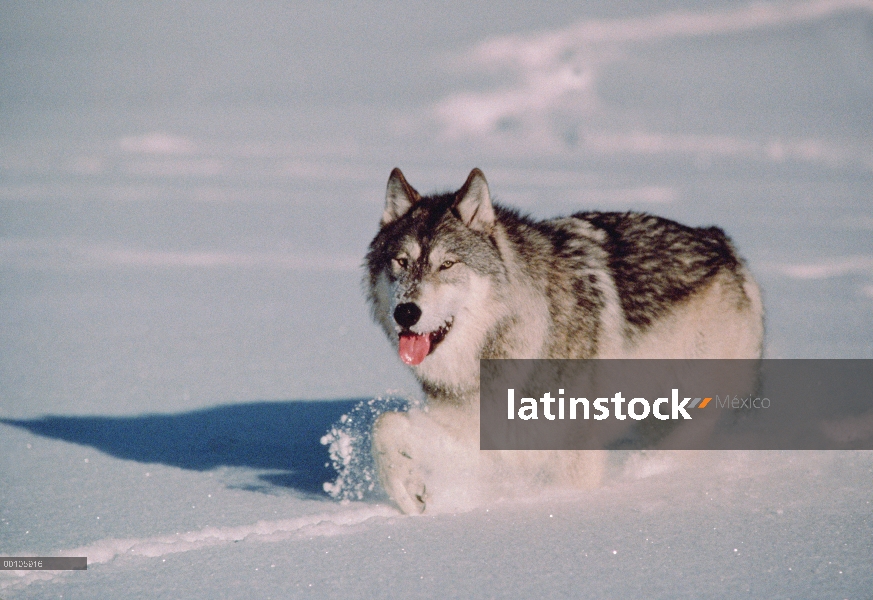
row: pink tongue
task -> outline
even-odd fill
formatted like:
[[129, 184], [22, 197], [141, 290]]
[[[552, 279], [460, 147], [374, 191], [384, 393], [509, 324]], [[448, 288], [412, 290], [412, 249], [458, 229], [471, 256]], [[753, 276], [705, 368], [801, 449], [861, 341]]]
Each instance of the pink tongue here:
[[431, 344], [429, 334], [424, 335], [420, 335], [412, 333], [403, 333], [399, 339], [399, 356], [406, 364], [413, 365], [419, 365], [429, 353]]

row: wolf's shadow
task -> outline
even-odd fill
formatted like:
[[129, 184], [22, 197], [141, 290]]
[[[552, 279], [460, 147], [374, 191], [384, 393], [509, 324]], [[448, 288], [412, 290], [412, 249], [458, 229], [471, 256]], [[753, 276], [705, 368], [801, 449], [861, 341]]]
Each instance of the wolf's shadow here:
[[336, 474], [327, 464], [329, 460], [327, 448], [320, 443], [321, 438], [341, 416], [351, 411], [361, 401], [356, 399], [345, 400], [262, 402], [226, 405], [177, 414], [152, 414], [119, 417], [101, 416], [49, 416], [28, 420], [0, 419], [0, 423], [25, 429], [35, 434], [91, 447], [115, 457], [145, 463], [157, 463], [200, 471], [226, 466], [272, 471], [258, 476], [266, 488], [273, 486], [292, 488], [305, 494], [324, 495], [322, 484], [335, 478]]

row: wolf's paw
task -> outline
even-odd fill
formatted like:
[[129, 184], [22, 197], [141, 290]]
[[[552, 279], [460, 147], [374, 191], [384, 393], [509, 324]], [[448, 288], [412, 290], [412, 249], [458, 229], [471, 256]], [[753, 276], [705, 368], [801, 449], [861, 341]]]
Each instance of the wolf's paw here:
[[393, 471], [384, 475], [380, 468], [380, 478], [382, 478], [388, 494], [404, 514], [420, 514], [424, 512], [427, 506], [427, 499], [426, 486], [421, 477], [417, 474], [415, 469], [402, 466], [402, 460], [399, 466], [396, 462], [388, 467]]
[[380, 416], [375, 423], [373, 433], [373, 453], [376, 464], [380, 482], [388, 495], [405, 514], [419, 514], [425, 511], [427, 503], [426, 487], [422, 473], [414, 458], [416, 452], [410, 448], [410, 425], [407, 415], [403, 413], [389, 412]]

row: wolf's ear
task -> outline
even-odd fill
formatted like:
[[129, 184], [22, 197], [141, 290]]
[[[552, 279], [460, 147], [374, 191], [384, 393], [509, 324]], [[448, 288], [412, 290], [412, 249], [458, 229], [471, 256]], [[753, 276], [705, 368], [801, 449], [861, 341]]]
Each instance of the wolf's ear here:
[[394, 168], [389, 178], [387, 186], [385, 207], [381, 221], [381, 226], [385, 226], [398, 219], [408, 212], [411, 207], [419, 201], [421, 197], [417, 191], [409, 185], [399, 168]]
[[490, 231], [494, 224], [496, 218], [489, 191], [487, 182], [481, 170], [474, 168], [469, 175], [466, 182], [457, 193], [453, 209], [459, 218], [471, 229], [484, 232]]

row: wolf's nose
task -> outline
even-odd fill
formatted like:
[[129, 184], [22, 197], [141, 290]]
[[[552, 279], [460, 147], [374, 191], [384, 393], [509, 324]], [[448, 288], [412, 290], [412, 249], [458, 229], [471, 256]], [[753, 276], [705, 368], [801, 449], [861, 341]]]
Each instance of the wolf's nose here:
[[394, 312], [394, 318], [396, 322], [404, 328], [408, 328], [417, 323], [421, 316], [422, 312], [420, 308], [414, 303], [404, 303], [397, 306]]

